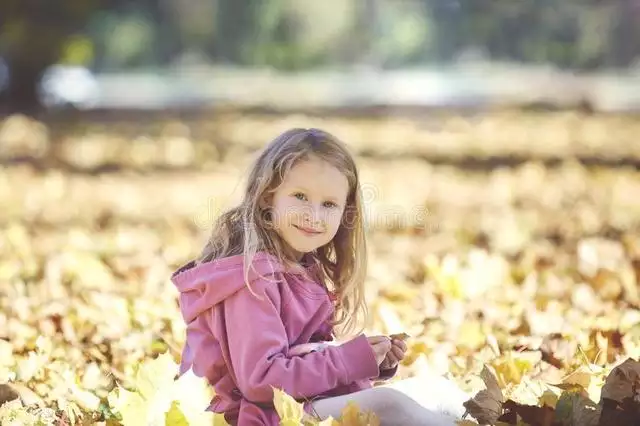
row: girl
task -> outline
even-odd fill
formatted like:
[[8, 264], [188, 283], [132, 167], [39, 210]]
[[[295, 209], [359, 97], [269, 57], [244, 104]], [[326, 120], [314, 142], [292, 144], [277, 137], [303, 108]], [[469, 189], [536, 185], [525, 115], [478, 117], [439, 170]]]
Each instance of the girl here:
[[[367, 258], [358, 171], [344, 144], [321, 129], [296, 129], [286, 131], [269, 144], [254, 163], [242, 200], [238, 206], [221, 215], [200, 257], [178, 269], [171, 277], [180, 292], [180, 308], [187, 325], [186, 345], [183, 350], [180, 375], [191, 367], [196, 375], [207, 377], [217, 393], [208, 409], [223, 414], [231, 425], [278, 425], [279, 419], [273, 405], [273, 388], [278, 388], [304, 403], [305, 411], [320, 418], [338, 417], [349, 400], [378, 415], [383, 425], [454, 425], [454, 417], [425, 408], [462, 414], [462, 403], [469, 397], [442, 378], [434, 378], [429, 391], [416, 380], [402, 381], [389, 386], [372, 387], [372, 381], [392, 378], [406, 350], [405, 343], [382, 336], [367, 337], [358, 330], [355, 338], [339, 343], [334, 340], [334, 331], [353, 332], [358, 317], [366, 313], [364, 290]], [[435, 392], [445, 392], [448, 385], [454, 408], [448, 410], [436, 404]]]

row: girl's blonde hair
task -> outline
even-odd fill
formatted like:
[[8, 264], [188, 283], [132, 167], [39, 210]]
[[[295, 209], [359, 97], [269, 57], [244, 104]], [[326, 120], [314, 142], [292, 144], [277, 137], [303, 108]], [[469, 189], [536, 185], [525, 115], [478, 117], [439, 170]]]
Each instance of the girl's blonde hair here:
[[286, 174], [295, 164], [313, 157], [325, 161], [342, 172], [348, 181], [349, 190], [341, 223], [335, 236], [330, 243], [316, 249], [312, 255], [314, 261], [320, 265], [321, 278], [334, 294], [336, 302], [333, 324], [340, 327], [343, 335], [356, 329], [359, 315], [366, 321], [367, 311], [364, 295], [364, 284], [367, 266], [367, 257], [362, 200], [358, 171], [354, 160], [342, 141], [329, 133], [318, 129], [293, 128], [286, 131], [274, 139], [257, 158], [252, 167], [242, 199], [239, 205], [221, 214], [216, 223], [211, 235], [198, 260], [201, 263], [224, 257], [244, 254], [245, 280], [249, 277], [247, 265], [251, 265], [254, 255], [261, 250], [275, 256], [285, 265], [292, 265], [292, 260], [286, 254], [286, 245], [270, 224], [269, 208], [272, 194], [282, 182]]

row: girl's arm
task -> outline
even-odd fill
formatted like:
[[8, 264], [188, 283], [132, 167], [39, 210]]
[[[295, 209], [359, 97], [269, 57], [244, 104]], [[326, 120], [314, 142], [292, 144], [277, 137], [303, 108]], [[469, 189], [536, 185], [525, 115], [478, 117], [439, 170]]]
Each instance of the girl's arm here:
[[[322, 351], [329, 346], [339, 346], [341, 342], [331, 341], [322, 341], [318, 342], [314, 342], [303, 344], [295, 345], [289, 348], [288, 355], [291, 356], [303, 356], [312, 352]], [[380, 367], [378, 376], [373, 379], [383, 381], [388, 380], [394, 377], [397, 372], [399, 363], [390, 368], [384, 368]]]
[[258, 299], [245, 288], [226, 300], [224, 310], [231, 364], [239, 390], [246, 399], [258, 403], [273, 402], [273, 387], [281, 389], [296, 399], [308, 398], [321, 394], [341, 385], [349, 384], [355, 381], [374, 378], [379, 375], [379, 368], [372, 349], [366, 337], [362, 335], [339, 346], [329, 346], [322, 351], [310, 353], [303, 357], [295, 356], [290, 358], [286, 356], [289, 348], [287, 333], [280, 317], [280, 293], [277, 283], [258, 280], [252, 284], [252, 288], [263, 300]]

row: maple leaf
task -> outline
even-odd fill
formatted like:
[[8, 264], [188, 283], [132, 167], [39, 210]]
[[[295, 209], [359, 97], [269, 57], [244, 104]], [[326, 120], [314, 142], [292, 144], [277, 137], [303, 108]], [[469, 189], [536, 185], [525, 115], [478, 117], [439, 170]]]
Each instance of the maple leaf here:
[[463, 403], [467, 413], [477, 420], [479, 424], [494, 424], [502, 414], [503, 410], [504, 397], [496, 379], [492, 372], [484, 365], [480, 375], [486, 387], [486, 389], [480, 391], [471, 399]]
[[640, 416], [640, 362], [629, 358], [613, 369], [607, 378], [601, 393], [601, 399], [602, 410], [599, 425], [604, 425], [613, 424], [621, 426], [635, 426]]
[[223, 414], [215, 413], [206, 410], [210, 404], [214, 394], [213, 388], [208, 383], [206, 379], [201, 377], [196, 376], [192, 369], [188, 369], [185, 373], [180, 376], [173, 384], [173, 404], [176, 404], [176, 409], [180, 410], [185, 418], [189, 426], [223, 426], [228, 425]]
[[203, 378], [196, 377], [190, 369], [174, 381], [177, 365], [170, 354], [165, 353], [152, 360], [140, 364], [135, 375], [134, 390], [130, 391], [120, 385], [109, 394], [108, 400], [111, 407], [120, 414], [124, 426], [141, 424], [164, 425], [167, 420], [180, 424], [184, 423], [192, 426], [209, 425], [213, 424], [222, 426], [227, 424], [222, 414], [213, 413], [205, 411], [213, 395], [213, 391]]
[[[148, 401], [138, 393], [129, 391], [119, 386], [118, 388], [110, 393], [108, 399], [110, 405], [114, 411], [120, 414], [124, 426], [139, 424], [142, 422], [145, 424], [150, 422], [149, 415]], [[163, 416], [169, 408], [171, 401], [168, 402], [167, 410], [162, 413]], [[157, 418], [155, 422], [159, 422]]]
[[274, 393], [273, 400], [274, 405], [280, 419], [282, 425], [300, 425], [305, 414], [303, 405], [282, 390], [277, 388], [272, 388]]
[[503, 408], [506, 412], [497, 420], [506, 422], [510, 424], [516, 424], [519, 418], [520, 419], [529, 426], [551, 426], [555, 416], [554, 409], [548, 406], [538, 406], [521, 404], [509, 399], [503, 404]]
[[629, 358], [622, 363], [614, 368], [609, 374], [602, 389], [601, 398], [612, 400], [620, 403], [627, 398], [637, 399], [640, 395], [640, 362]]
[[595, 364], [588, 363], [580, 366], [565, 376], [560, 385], [555, 385], [558, 387], [565, 390], [570, 390], [577, 386], [583, 389], [591, 400], [595, 402], [599, 400], [604, 376], [606, 370]]
[[182, 410], [181, 410], [177, 401], [173, 401], [170, 407], [165, 416], [165, 424], [172, 426], [190, 426], [190, 424]]
[[509, 385], [516, 385], [520, 383], [525, 375], [531, 371], [536, 363], [541, 360], [541, 354], [538, 352], [523, 352], [521, 353], [510, 351], [491, 361], [490, 364], [496, 372], [496, 379], [499, 385], [503, 388]]
[[597, 426], [600, 415], [600, 407], [594, 402], [590, 400], [584, 388], [578, 385], [574, 385], [571, 387], [567, 386], [560, 396], [556, 404], [555, 413], [555, 420], [563, 425], [578, 426]]
[[173, 387], [175, 372], [178, 366], [169, 354], [165, 353], [154, 359], [141, 364], [137, 368], [134, 383], [135, 391], [128, 391], [120, 386], [116, 389], [117, 395], [109, 400], [111, 406], [122, 415], [124, 425], [149, 424], [163, 424], [165, 415], [170, 408], [173, 400]]

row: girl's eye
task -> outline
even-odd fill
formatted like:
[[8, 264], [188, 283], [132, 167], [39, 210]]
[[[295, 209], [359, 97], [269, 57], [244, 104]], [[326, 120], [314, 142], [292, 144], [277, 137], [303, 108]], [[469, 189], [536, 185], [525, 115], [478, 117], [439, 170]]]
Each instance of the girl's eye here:
[[333, 208], [337, 207], [337, 204], [335, 202], [327, 201], [329, 202], [325, 202], [324, 205], [327, 208]]
[[306, 198], [304, 194], [298, 192], [294, 194], [294, 197], [300, 200], [304, 201]]

